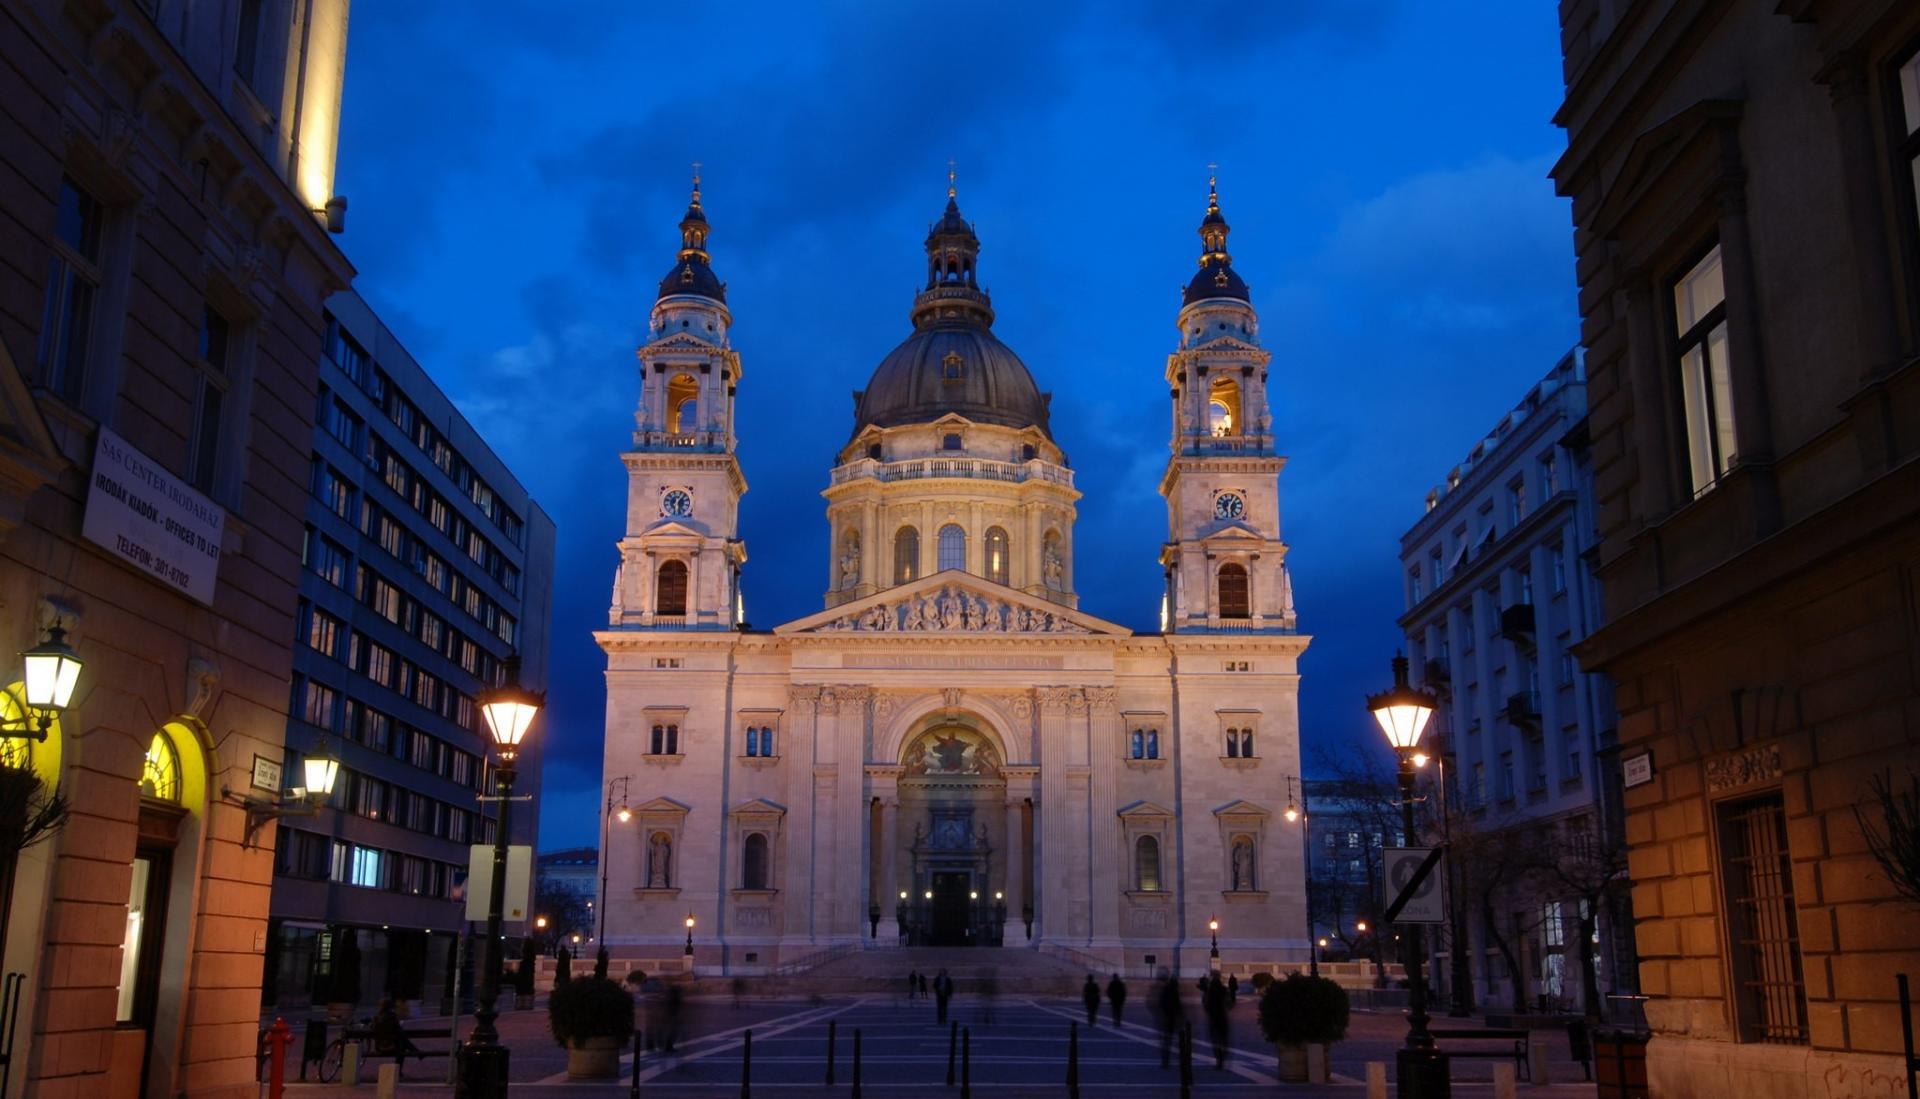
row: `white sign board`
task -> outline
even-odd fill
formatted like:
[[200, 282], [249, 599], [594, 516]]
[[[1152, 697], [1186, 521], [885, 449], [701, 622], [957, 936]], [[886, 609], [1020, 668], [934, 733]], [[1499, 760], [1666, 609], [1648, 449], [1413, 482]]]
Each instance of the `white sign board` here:
[[214, 596], [225, 510], [121, 439], [104, 426], [99, 431], [81, 534], [138, 570], [201, 603], [211, 605]]
[[1622, 763], [1623, 788], [1630, 789], [1651, 782], [1654, 776], [1651, 752], [1643, 752], [1637, 755], [1625, 758]]
[[[511, 845], [508, 849], [504, 900], [502, 910], [503, 920], [507, 922], [525, 922], [530, 904], [533, 858], [531, 845]], [[487, 920], [493, 874], [494, 847], [489, 844], [471, 845], [466, 890], [466, 920], [481, 922]]]
[[1416, 886], [1409, 887], [1418, 872], [1435, 849], [1423, 847], [1386, 847], [1383, 852], [1383, 872], [1387, 907], [1400, 902], [1399, 912], [1392, 918], [1395, 924], [1438, 924], [1446, 922], [1446, 910], [1443, 886], [1444, 862], [1438, 859]]

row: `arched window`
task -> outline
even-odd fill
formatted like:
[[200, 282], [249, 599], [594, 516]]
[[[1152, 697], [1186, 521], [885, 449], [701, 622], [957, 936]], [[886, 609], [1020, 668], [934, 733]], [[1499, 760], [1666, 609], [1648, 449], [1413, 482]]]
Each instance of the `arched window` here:
[[180, 800], [180, 763], [177, 751], [165, 732], [155, 732], [143, 761], [140, 791], [142, 798], [176, 803]]
[[1236, 563], [1228, 563], [1220, 566], [1218, 573], [1218, 612], [1220, 617], [1244, 619], [1250, 617], [1248, 577], [1245, 567]]
[[1225, 738], [1225, 755], [1229, 758], [1239, 758], [1239, 730], [1235, 728], [1227, 728]]
[[748, 835], [744, 841], [742, 864], [742, 888], [750, 890], [764, 890], [769, 888], [768, 857], [768, 841], [764, 834], [755, 832]]
[[1143, 729], [1136, 729], [1131, 732], [1130, 743], [1130, 757], [1137, 760], [1145, 758], [1145, 734]]
[[1241, 758], [1253, 758], [1254, 754], [1253, 745], [1253, 730], [1249, 728], [1240, 729], [1239, 748]]
[[1007, 532], [1002, 528], [995, 526], [987, 530], [985, 544], [985, 566], [987, 579], [1003, 585], [1009, 582], [1010, 541]]
[[686, 615], [688, 588], [688, 567], [684, 561], [673, 559], [661, 563], [656, 573], [655, 613], [659, 615]]
[[1210, 434], [1217, 436], [1244, 434], [1241, 412], [1240, 386], [1231, 378], [1220, 377], [1213, 381], [1210, 388], [1208, 409]]
[[903, 526], [897, 531], [894, 543], [894, 582], [898, 584], [912, 581], [918, 574], [919, 546], [917, 529], [911, 526]]
[[697, 403], [698, 383], [692, 375], [682, 373], [674, 376], [669, 382], [667, 388], [667, 416], [669, 433], [678, 434], [690, 433], [698, 430]]
[[1159, 845], [1156, 836], [1146, 835], [1137, 839], [1135, 852], [1136, 862], [1136, 886], [1139, 891], [1148, 892], [1156, 892], [1161, 890], [1160, 857]]
[[938, 570], [959, 569], [964, 570], [966, 565], [966, 532], [956, 524], [948, 524], [939, 529], [937, 548], [937, 566]]

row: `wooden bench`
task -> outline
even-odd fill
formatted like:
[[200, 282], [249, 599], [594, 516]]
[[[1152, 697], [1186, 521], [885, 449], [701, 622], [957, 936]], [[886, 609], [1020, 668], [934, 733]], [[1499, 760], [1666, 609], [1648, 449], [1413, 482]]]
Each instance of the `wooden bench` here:
[[[347, 1051], [345, 1069], [346, 1082], [354, 1087], [359, 1085], [359, 1062], [366, 1058], [393, 1058], [403, 1073], [405, 1060], [409, 1058], [422, 1059], [451, 1055], [451, 1047], [439, 1049], [383, 1050], [377, 1046], [375, 1032], [371, 1027], [350, 1026], [343, 1032]], [[404, 1036], [410, 1041], [417, 1039], [452, 1038], [452, 1029], [444, 1028], [403, 1029]]]
[[1451, 1057], [1503, 1059], [1511, 1057], [1516, 1067], [1516, 1075], [1522, 1079], [1528, 1078], [1528, 1043], [1532, 1032], [1525, 1029], [1480, 1029], [1434, 1028], [1428, 1031], [1436, 1041], [1473, 1041], [1510, 1043], [1507, 1047], [1492, 1049], [1443, 1049]]

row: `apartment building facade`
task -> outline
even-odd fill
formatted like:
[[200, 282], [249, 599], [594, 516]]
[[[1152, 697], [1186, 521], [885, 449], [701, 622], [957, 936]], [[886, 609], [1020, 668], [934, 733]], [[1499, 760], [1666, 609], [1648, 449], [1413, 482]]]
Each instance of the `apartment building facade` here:
[[1573, 202], [1583, 344], [1588, 350], [1597, 547], [1606, 623], [1579, 647], [1580, 660], [1616, 682], [1630, 862], [1653, 1095], [1900, 1094], [1902, 1042], [1894, 974], [1920, 972], [1920, 914], [1879, 868], [1860, 824], [1878, 819], [1868, 783], [1883, 775], [1903, 784], [1920, 747], [1920, 615], [1913, 595], [1920, 567], [1920, 155], [1920, 6], [1895, 1], [1728, 3], [1562, 1], [1568, 149], [1552, 176]]
[[70, 704], [37, 740], [16, 670], [5, 673], [0, 767], [16, 790], [26, 775], [70, 804], [65, 824], [34, 845], [5, 847], [4, 984], [10, 1008], [7, 1095], [236, 1096], [253, 1094], [255, 1027], [272, 862], [270, 814], [286, 795], [283, 752], [308, 446], [326, 297], [350, 284], [354, 273], [326, 230], [344, 211], [332, 183], [348, 2], [12, 0], [0, 5], [0, 611], [0, 650], [15, 654], [60, 633], [84, 662]]
[[[1584, 1006], [1631, 985], [1631, 955], [1624, 881], [1598, 891], [1564, 882], [1555, 846], [1576, 843], [1618, 860], [1619, 819], [1607, 799], [1615, 723], [1608, 683], [1580, 667], [1573, 648], [1592, 631], [1601, 604], [1587, 558], [1593, 539], [1591, 480], [1585, 437], [1586, 386], [1579, 349], [1562, 358], [1425, 499], [1425, 512], [1401, 539], [1406, 611], [1401, 620], [1415, 674], [1443, 700], [1427, 747], [1438, 763], [1427, 773], [1445, 811], [1441, 826], [1462, 832], [1454, 881], [1476, 999], [1491, 1006]], [[1588, 998], [1578, 939], [1582, 926], [1596, 953], [1597, 998]], [[1436, 969], [1453, 973], [1450, 944]], [[1490, 837], [1475, 849], [1467, 832]]]
[[[465, 883], [470, 845], [492, 843], [497, 812], [483, 801], [490, 756], [477, 700], [517, 656], [522, 684], [541, 690], [546, 682], [555, 525], [362, 298], [348, 292], [329, 304], [312, 436], [287, 738], [289, 756], [323, 753], [342, 762], [331, 800], [317, 815], [279, 824], [264, 1004], [440, 999], [455, 972], [457, 936], [466, 929]], [[523, 754], [515, 792], [538, 799], [541, 745], [537, 737]], [[538, 813], [523, 810], [512, 818], [512, 843], [534, 844]]]

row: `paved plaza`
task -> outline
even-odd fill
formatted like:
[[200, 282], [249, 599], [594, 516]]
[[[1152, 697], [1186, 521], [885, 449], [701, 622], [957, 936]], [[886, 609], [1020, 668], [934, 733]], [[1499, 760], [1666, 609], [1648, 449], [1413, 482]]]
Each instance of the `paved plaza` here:
[[[861, 1095], [875, 1099], [961, 1092], [961, 1063], [951, 1090], [946, 1083], [950, 1027], [938, 1024], [932, 1003], [880, 995], [819, 1000], [690, 1000], [673, 1054], [644, 1054], [640, 1076], [643, 1097], [741, 1096], [746, 1033], [752, 1031], [751, 1089], [768, 1095], [852, 1094], [855, 1033], [861, 1037]], [[1156, 1030], [1136, 997], [1117, 1031], [1103, 1011], [1100, 1025], [1088, 1028], [1081, 1005], [1067, 1000], [1004, 996], [993, 1003], [957, 996], [950, 1016], [971, 1038], [970, 1090], [992, 1096], [1065, 1096], [1070, 1024], [1079, 1022], [1079, 1078], [1082, 1095], [1178, 1096], [1178, 1059], [1162, 1069]], [[1390, 1061], [1406, 1030], [1403, 1016], [1355, 1012], [1348, 1040], [1334, 1049], [1335, 1082], [1323, 1086], [1281, 1085], [1272, 1049], [1259, 1036], [1251, 1001], [1243, 999], [1233, 1012], [1227, 1068], [1215, 1068], [1197, 1004], [1189, 1004], [1188, 1017], [1195, 1025], [1194, 1090], [1209, 1094], [1322, 1094], [1363, 1097], [1366, 1061]], [[620, 1082], [568, 1082], [565, 1052], [551, 1042], [543, 1009], [503, 1014], [500, 1029], [513, 1050], [514, 1094], [524, 1096], [625, 1093], [631, 1086], [632, 1055], [623, 1058]], [[1553, 1086], [1520, 1085], [1520, 1094], [1538, 1099], [1587, 1099], [1597, 1092], [1568, 1057], [1565, 1036], [1551, 1031]], [[409, 1066], [399, 1094], [410, 1099], [449, 1095], [444, 1057]], [[1455, 1063], [1456, 1094], [1471, 1099], [1491, 1095], [1491, 1061], [1475, 1059]], [[292, 1084], [288, 1094], [304, 1099], [375, 1092], [371, 1068], [357, 1089], [344, 1085]], [[834, 1083], [826, 1083], [829, 1024], [835, 1033]], [[416, 1020], [411, 1026], [444, 1026], [445, 1020]], [[445, 1040], [421, 1043], [429, 1049], [444, 1048]]]

